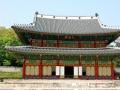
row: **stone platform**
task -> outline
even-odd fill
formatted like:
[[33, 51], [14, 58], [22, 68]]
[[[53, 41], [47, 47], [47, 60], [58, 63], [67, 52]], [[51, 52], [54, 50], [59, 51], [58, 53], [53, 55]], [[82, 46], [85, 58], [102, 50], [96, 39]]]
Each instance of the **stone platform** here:
[[4, 80], [2, 81], [4, 82], [0, 82], [0, 90], [120, 90], [120, 81], [118, 80], [77, 80], [67, 79], [61, 80], [63, 79], [59, 80], [55, 79], [51, 80], [45, 79], [26, 79], [28, 80], [20, 79], [6, 79]]

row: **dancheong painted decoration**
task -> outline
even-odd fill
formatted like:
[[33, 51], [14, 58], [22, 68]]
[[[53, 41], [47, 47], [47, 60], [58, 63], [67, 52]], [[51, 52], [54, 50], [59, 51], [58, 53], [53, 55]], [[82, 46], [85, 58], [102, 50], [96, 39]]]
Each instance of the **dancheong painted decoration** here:
[[76, 79], [115, 79], [114, 62], [113, 64], [114, 59], [120, 55], [120, 49], [108, 47], [108, 45], [119, 37], [120, 33], [120, 28], [111, 27], [101, 24], [98, 16], [53, 16], [43, 15], [36, 13], [34, 22], [29, 24], [30, 25], [21, 25], [23, 24], [13, 25], [12, 27], [20, 39], [24, 44], [26, 46], [9, 46], [5, 48], [10, 52], [17, 54], [19, 54], [24, 61], [23, 66], [23, 78], [35, 78], [42, 79], [46, 78], [63, 79], [69, 78]]

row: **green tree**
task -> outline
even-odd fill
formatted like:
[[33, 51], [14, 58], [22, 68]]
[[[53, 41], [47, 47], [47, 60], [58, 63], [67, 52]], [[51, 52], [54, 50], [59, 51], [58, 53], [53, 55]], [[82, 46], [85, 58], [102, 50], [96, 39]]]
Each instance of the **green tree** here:
[[7, 65], [18, 66], [19, 65], [20, 67], [21, 62], [17, 61], [18, 60], [14, 57], [14, 53], [10, 53], [5, 50], [5, 46], [15, 46], [23, 44], [21, 43], [13, 29], [9, 28], [7, 28], [1, 27], [0, 30], [0, 65]]

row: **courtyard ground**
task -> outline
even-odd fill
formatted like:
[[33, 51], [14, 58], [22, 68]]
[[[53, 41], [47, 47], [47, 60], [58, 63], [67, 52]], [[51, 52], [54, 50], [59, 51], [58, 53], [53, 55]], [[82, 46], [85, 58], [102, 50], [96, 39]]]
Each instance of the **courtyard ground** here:
[[49, 80], [51, 79], [47, 80], [49, 79], [25, 79], [27, 80], [21, 79], [4, 79], [3, 82], [0, 82], [0, 90], [120, 90], [120, 81], [118, 80], [79, 80], [65, 79], [61, 80], [63, 79], [60, 80], [54, 79]]
[[[22, 68], [8, 67], [0, 67], [0, 90], [120, 90], [120, 80], [83, 80], [73, 79], [75, 80], [71, 79], [15, 79], [16, 78], [20, 78], [22, 77], [22, 73], [21, 72]], [[14, 78], [14, 79], [10, 79], [13, 78]]]

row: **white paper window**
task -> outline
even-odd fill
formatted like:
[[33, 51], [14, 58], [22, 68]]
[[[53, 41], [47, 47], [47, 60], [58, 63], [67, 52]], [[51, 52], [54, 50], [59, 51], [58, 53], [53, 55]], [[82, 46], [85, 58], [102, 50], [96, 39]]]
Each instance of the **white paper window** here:
[[56, 75], [60, 75], [60, 67], [58, 66], [56, 66]]
[[78, 67], [74, 67], [74, 76], [78, 76]]
[[60, 71], [60, 75], [63, 75], [64, 77], [64, 66], [61, 66]]
[[82, 67], [79, 67], [79, 76], [82, 76]]

